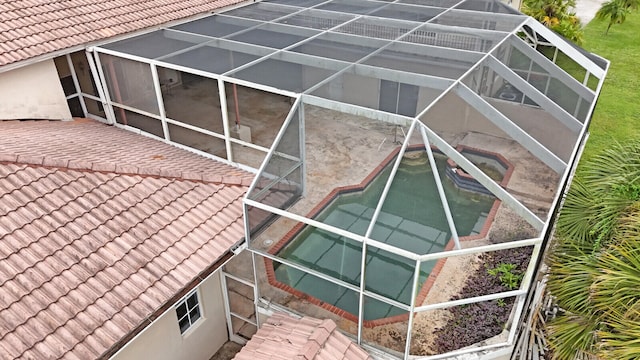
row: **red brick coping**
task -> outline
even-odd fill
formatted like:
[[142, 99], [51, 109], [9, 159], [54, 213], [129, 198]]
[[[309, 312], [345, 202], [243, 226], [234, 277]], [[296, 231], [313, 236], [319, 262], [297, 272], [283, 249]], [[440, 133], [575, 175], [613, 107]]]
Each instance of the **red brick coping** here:
[[[314, 218], [340, 194], [364, 190], [379, 173], [393, 161], [400, 151], [400, 146], [393, 151], [359, 184], [340, 187], [335, 188], [307, 214], [307, 218]], [[264, 258], [268, 282], [275, 287], [287, 291], [295, 296], [336, 314], [346, 319], [357, 323], [359, 318], [355, 315], [307, 294], [277, 280], [275, 276], [275, 272], [272, 259]], [[428, 294], [448, 258], [441, 258], [436, 263], [418, 294], [416, 303], [421, 304]], [[484, 238], [488, 233], [501, 202], [496, 199], [479, 234], [460, 237], [459, 241], [466, 241]], [[275, 255], [300, 233], [307, 224], [298, 223], [279, 241], [269, 249], [269, 253]], [[459, 145], [456, 150], [468, 149], [476, 153], [485, 153], [497, 158], [507, 166], [507, 170], [500, 185], [505, 188], [513, 172], [513, 165], [501, 155], [480, 149]], [[409, 313], [372, 320], [363, 320], [363, 326], [369, 328], [408, 320]], [[408, 147], [406, 151], [412, 151], [423, 149], [424, 145], [417, 144]], [[445, 247], [445, 251], [453, 250], [454, 244], [451, 238]]]

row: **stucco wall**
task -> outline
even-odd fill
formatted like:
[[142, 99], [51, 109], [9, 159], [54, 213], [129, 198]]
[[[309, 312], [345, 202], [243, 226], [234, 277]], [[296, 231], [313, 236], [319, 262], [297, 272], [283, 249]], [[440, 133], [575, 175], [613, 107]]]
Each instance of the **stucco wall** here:
[[70, 120], [71, 116], [64, 93], [62, 89], [55, 65], [53, 60], [47, 60], [9, 71], [0, 73], [0, 120], [29, 119], [47, 119]]
[[510, 118], [514, 123], [533, 137], [544, 146], [565, 161], [568, 161], [573, 150], [573, 146], [576, 142], [578, 138], [578, 134], [570, 130], [558, 120], [544, 110], [536, 107], [524, 106], [510, 102], [486, 98], [488, 102], [503, 114]]
[[177, 316], [174, 309], [167, 312], [148, 327], [136, 338], [129, 343], [111, 359], [116, 360], [136, 360], [140, 359], [167, 360], [208, 360], [228, 339], [225, 314], [220, 283], [219, 271], [199, 286], [199, 296], [203, 317], [182, 335], [180, 333]]
[[420, 119], [428, 126], [437, 133], [464, 134], [471, 132], [475, 132], [487, 134], [499, 137], [508, 137], [505, 133], [461, 98], [454, 93], [450, 93], [446, 95]]

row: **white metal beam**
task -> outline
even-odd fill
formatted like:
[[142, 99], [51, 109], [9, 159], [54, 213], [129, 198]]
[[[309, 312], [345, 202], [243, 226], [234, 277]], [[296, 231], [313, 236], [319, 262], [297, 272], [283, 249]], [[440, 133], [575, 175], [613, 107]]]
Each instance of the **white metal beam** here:
[[486, 59], [488, 66], [498, 74], [519, 90], [526, 96], [530, 98], [534, 101], [543, 109], [559, 120], [562, 124], [575, 133], [579, 133], [585, 125], [537, 89], [498, 60], [491, 56]]
[[516, 296], [525, 295], [527, 292], [527, 290], [513, 290], [497, 293], [495, 293], [474, 297], [448, 301], [439, 303], [424, 305], [415, 308], [418, 313], [419, 312], [448, 308], [463, 305], [487, 301], [506, 298]]
[[393, 42], [386, 50], [409, 53], [431, 57], [449, 59], [457, 61], [461, 61], [476, 62], [485, 55], [479, 52], [469, 50], [450, 48], [440, 47], [432, 45], [401, 42]]
[[159, 117], [161, 122], [162, 127], [165, 141], [169, 142], [171, 141], [170, 136], [168, 125], [166, 119], [166, 114], [164, 104], [164, 100], [162, 96], [161, 86], [160, 84], [158, 72], [155, 64], [149, 64], [150, 68], [151, 75], [159, 113]]
[[302, 95], [304, 103], [317, 106], [328, 109], [359, 116], [361, 116], [376, 120], [407, 127], [413, 122], [413, 118], [408, 117], [401, 115], [375, 110], [370, 108], [319, 97], [314, 95], [306, 94]]
[[595, 93], [585, 86], [562, 69], [535, 49], [527, 45], [520, 39], [515, 36], [511, 36], [508, 43], [528, 57], [538, 65], [548, 72], [550, 76], [561, 82], [586, 100], [591, 102], [595, 99]]
[[459, 250], [461, 247], [457, 229], [446, 197], [437, 165], [425, 130], [424, 125], [420, 125], [420, 132], [423, 139], [431, 168], [431, 174], [428, 176], [433, 176], [441, 202], [452, 236], [455, 245], [455, 249]]
[[526, 25], [533, 29], [537, 33], [543, 36], [548, 41], [599, 79], [603, 78], [605, 74], [605, 71], [573, 47], [567, 41], [551, 30], [534, 19], [529, 17]]
[[259, 169], [256, 176], [253, 180], [245, 196], [246, 199], [251, 195], [260, 179], [261, 174], [265, 172], [266, 167], [276, 151], [277, 146], [283, 137], [289, 125], [293, 121], [293, 115], [298, 109], [301, 104], [301, 98], [298, 94], [290, 110], [276, 136], [271, 147], [268, 152]]
[[560, 174], [566, 169], [567, 164], [561, 159], [530, 135], [515, 124], [507, 117], [500, 112], [461, 82], [455, 89], [456, 93], [491, 122], [534, 155], [552, 169]]
[[288, 62], [305, 66], [309, 66], [321, 68], [329, 70], [339, 71], [351, 65], [349, 62], [308, 54], [293, 52], [279, 52], [268, 58]]
[[450, 257], [489, 252], [492, 252], [500, 250], [511, 249], [535, 245], [542, 243], [543, 239], [538, 237], [529, 239], [510, 241], [502, 243], [492, 244], [472, 247], [464, 248], [457, 250], [456, 249], [421, 255], [418, 259], [422, 262], [441, 259]]
[[[363, 76], [404, 83], [427, 88], [441, 90], [446, 90], [455, 80], [431, 75], [419, 74], [397, 70], [377, 67], [369, 65], [360, 64], [356, 64], [349, 70], [353, 69], [354, 74]], [[347, 74], [350, 71], [346, 71]]]
[[411, 252], [398, 248], [394, 246], [359, 235], [313, 219], [309, 219], [303, 216], [293, 213], [268, 205], [256, 201], [251, 199], [245, 198], [244, 202], [249, 205], [293, 220], [299, 222], [342, 236], [361, 243], [366, 242], [371, 245], [388, 252], [410, 259], [415, 260], [419, 258], [420, 256]]
[[470, 161], [459, 153], [450, 145], [430, 129], [426, 128], [427, 134], [430, 142], [434, 144], [440, 150], [479, 182], [499, 199], [513, 210], [520, 216], [533, 226], [536, 230], [540, 231], [546, 223], [515, 198], [478, 168]]
[[[535, 274], [537, 270], [535, 266], [538, 258], [541, 254], [541, 244], [536, 244], [533, 249], [527, 268], [521, 281], [519, 289], [522, 291], [528, 291], [529, 288], [532, 281], [535, 281]], [[524, 296], [519, 298], [515, 305], [516, 307], [514, 319], [519, 319], [523, 311], [526, 300], [526, 296]], [[513, 322], [509, 334], [508, 340], [511, 344], [514, 340], [515, 336], [518, 327], [516, 322]]]
[[[417, 296], [412, 296], [410, 303], [409, 315], [405, 347], [404, 355], [404, 359], [407, 360], [410, 354], [414, 316], [413, 315], [416, 305]], [[414, 272], [412, 284], [412, 290], [411, 294], [417, 294], [418, 292], [419, 286], [420, 262], [416, 261], [414, 268]]]
[[[194, 42], [195, 45], [154, 58], [154, 60], [161, 60], [201, 48], [208, 47], [212, 47], [226, 50], [234, 52], [246, 53], [260, 57], [267, 56], [277, 51], [274, 49], [258, 45], [239, 42], [231, 40], [221, 39], [186, 32], [177, 30], [165, 30], [169, 38], [184, 41]], [[194, 41], [194, 37], [199, 38], [205, 38], [208, 40], [200, 42], [195, 42]]]
[[[457, 26], [444, 25], [431, 22], [436, 18], [434, 18], [424, 24], [424, 26], [420, 27], [419, 30], [429, 31], [440, 32], [447, 34], [456, 34], [467, 35], [477, 37], [483, 40], [488, 40], [499, 41], [509, 34], [509, 32], [503, 31], [492, 30], [473, 28], [468, 28]], [[444, 12], [439, 15], [441, 16], [447, 12]]]
[[[473, 353], [480, 354], [485, 351], [496, 349], [497, 352], [501, 348], [503, 349], [511, 345], [509, 342], [499, 342], [501, 343], [476, 346], [472, 346], [449, 352], [443, 354], [427, 356], [423, 357], [412, 357], [412, 359], [427, 360], [454, 359], [458, 358], [458, 356], [463, 359], [462, 355]], [[473, 359], [477, 359], [479, 358], [473, 355], [469, 358]]]

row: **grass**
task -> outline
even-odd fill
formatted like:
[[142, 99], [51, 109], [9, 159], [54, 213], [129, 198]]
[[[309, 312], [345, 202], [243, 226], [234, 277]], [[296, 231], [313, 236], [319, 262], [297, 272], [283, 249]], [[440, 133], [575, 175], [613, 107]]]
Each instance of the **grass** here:
[[[640, 66], [636, 65], [640, 56], [640, 13], [636, 11], [629, 16], [624, 24], [613, 26], [608, 35], [604, 35], [608, 22], [595, 19], [586, 26], [583, 47], [610, 60], [611, 64], [590, 127], [591, 136], [586, 146], [578, 176], [579, 182], [574, 182], [557, 224], [556, 242], [548, 262], [550, 273], [548, 289], [554, 296], [559, 306], [568, 311], [548, 324], [548, 340], [556, 359], [576, 359], [576, 352], [596, 352], [598, 359], [638, 359], [638, 318], [626, 322], [632, 314], [619, 304], [637, 304], [637, 285], [625, 284], [626, 276], [614, 272], [617, 267], [603, 259], [616, 260], [622, 267], [636, 271], [640, 260], [637, 252], [638, 244], [629, 242], [635, 239], [628, 230], [617, 224], [623, 215], [630, 229], [638, 229], [638, 221], [628, 216], [629, 204], [638, 200], [635, 181], [637, 163], [632, 160], [638, 152], [626, 147], [614, 147], [615, 154], [602, 157], [597, 156], [614, 144], [640, 138]], [[627, 257], [623, 251], [603, 246], [605, 244], [616, 243], [632, 250]], [[618, 302], [616, 296], [623, 296], [624, 301]], [[634, 298], [628, 300], [627, 289]]]
[[590, 137], [586, 146], [582, 161], [587, 160], [607, 147], [613, 142], [625, 142], [632, 139], [640, 139], [640, 42], [637, 37], [640, 32], [640, 12], [636, 11], [627, 17], [625, 23], [612, 26], [608, 35], [604, 35], [608, 22], [595, 19], [586, 26], [583, 47], [588, 50], [610, 60], [611, 64], [590, 125]]

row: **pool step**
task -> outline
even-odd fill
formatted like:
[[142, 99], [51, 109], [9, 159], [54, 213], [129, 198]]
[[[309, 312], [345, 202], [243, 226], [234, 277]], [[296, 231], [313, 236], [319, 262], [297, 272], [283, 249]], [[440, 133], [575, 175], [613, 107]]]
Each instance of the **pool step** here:
[[472, 230], [471, 235], [476, 235], [481, 233], [484, 226], [489, 215], [489, 213], [484, 212], [480, 214], [480, 215]]

